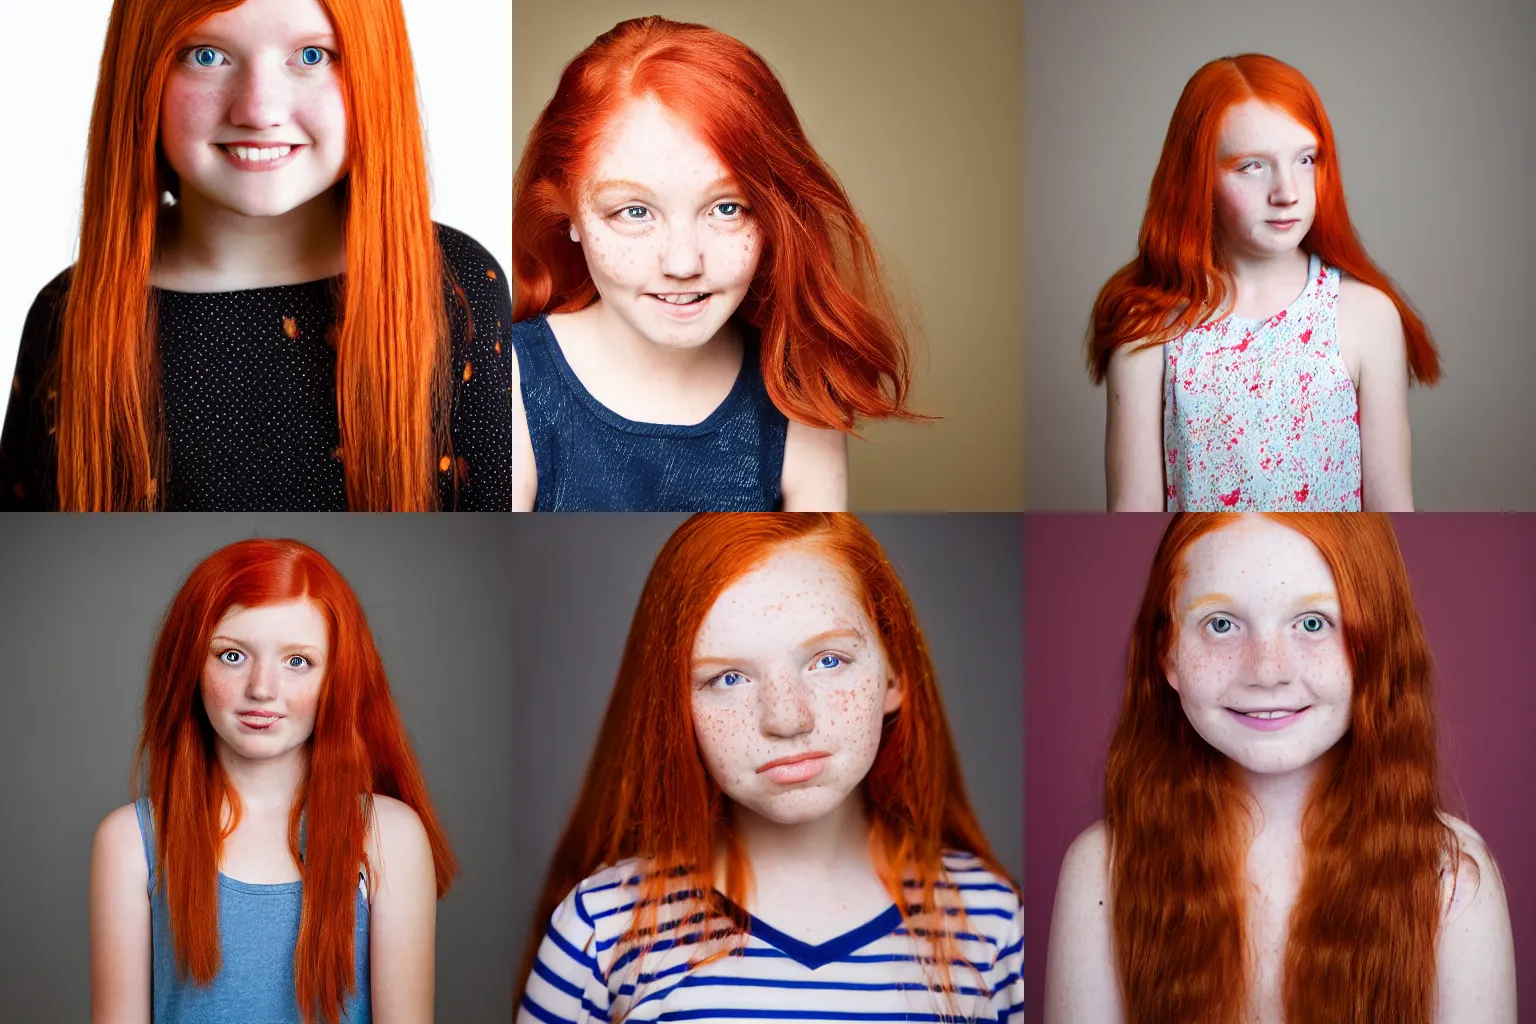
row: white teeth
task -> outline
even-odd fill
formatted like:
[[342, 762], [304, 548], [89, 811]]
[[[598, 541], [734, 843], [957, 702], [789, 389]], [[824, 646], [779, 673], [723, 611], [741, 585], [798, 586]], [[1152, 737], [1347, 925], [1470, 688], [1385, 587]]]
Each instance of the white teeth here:
[[702, 298], [709, 293], [694, 293], [685, 295], [673, 295], [657, 296], [669, 304], [689, 304]]
[[269, 148], [238, 146], [227, 146], [226, 149], [243, 162], [266, 162], [286, 157], [292, 150], [292, 146], [282, 146]]
[[1262, 719], [1270, 719], [1288, 716], [1295, 713], [1294, 711], [1286, 710], [1274, 710], [1270, 711], [1257, 711], [1239, 712], [1247, 716]]

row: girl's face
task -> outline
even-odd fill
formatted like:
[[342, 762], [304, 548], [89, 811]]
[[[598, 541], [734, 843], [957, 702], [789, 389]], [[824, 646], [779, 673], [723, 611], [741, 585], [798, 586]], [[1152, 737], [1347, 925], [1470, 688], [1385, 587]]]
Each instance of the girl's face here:
[[179, 175], [184, 203], [189, 190], [212, 204], [246, 216], [261, 217], [285, 214], [331, 189], [342, 178], [347, 155], [347, 124], [334, 28], [318, 0], [247, 0], [238, 7], [212, 16], [198, 25], [179, 45], [162, 94], [160, 146], [170, 166]]
[[877, 755], [884, 716], [898, 709], [903, 693], [892, 681], [880, 638], [846, 572], [812, 545], [782, 545], [767, 560], [724, 590], [708, 614], [694, 644], [691, 704], [698, 746], [711, 778], [736, 805], [776, 823], [797, 824], [818, 819], [842, 805], [859, 787]]
[[1315, 170], [1318, 143], [1311, 131], [1280, 110], [1253, 98], [1231, 108], [1225, 116], [1217, 142], [1215, 192], [1217, 230], [1226, 253], [1258, 259], [1295, 250], [1309, 231], [1316, 213]]
[[739, 186], [711, 149], [657, 101], [649, 99], [632, 102], [618, 114], [595, 161], [592, 177], [583, 192], [571, 231], [571, 240], [580, 242], [593, 281], [603, 303], [628, 326], [653, 344], [677, 348], [698, 348], [712, 339], [744, 299], [755, 274], [761, 249], [760, 234]]
[[244, 759], [265, 760], [285, 755], [303, 746], [312, 734], [320, 689], [328, 667], [329, 643], [325, 618], [312, 601], [304, 599], [249, 608], [232, 606], [215, 626], [200, 679], [203, 705], [220, 744]]
[[1249, 771], [1264, 774], [1289, 772], [1313, 763], [1340, 740], [1349, 728], [1352, 678], [1341, 627], [1339, 603], [1332, 574], [1320, 551], [1303, 535], [1266, 517], [1253, 514], [1196, 540], [1185, 553], [1186, 574], [1175, 603], [1176, 638], [1166, 658], [1165, 673], [1194, 729], [1207, 743]]

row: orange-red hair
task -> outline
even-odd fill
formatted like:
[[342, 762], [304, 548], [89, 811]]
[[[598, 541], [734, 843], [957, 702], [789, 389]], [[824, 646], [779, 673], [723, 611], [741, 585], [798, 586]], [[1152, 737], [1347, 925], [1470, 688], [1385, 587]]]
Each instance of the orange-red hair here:
[[[443, 260], [431, 219], [427, 171], [406, 27], [399, 0], [321, 0], [337, 32], [348, 125], [348, 171], [337, 196], [345, 211], [346, 273], [338, 297], [336, 389], [348, 505], [359, 510], [418, 510], [436, 507], [438, 450], [445, 442], [448, 359]], [[149, 283], [155, 253], [162, 192], [177, 186], [158, 148], [161, 99], [168, 71], [186, 35], [209, 16], [238, 7], [242, 0], [115, 0], [107, 32], [89, 136], [79, 257], [71, 279], [54, 376], [57, 393], [57, 488], [61, 510], [149, 509], [158, 506], [166, 489], [167, 458], [157, 354], [157, 313]]]
[[[217, 870], [222, 842], [237, 825], [242, 804], [215, 754], [214, 733], [201, 700], [200, 681], [215, 626], [228, 610], [308, 598], [327, 620], [329, 655], [308, 750], [307, 772], [289, 819], [289, 848], [301, 866], [304, 895], [294, 966], [297, 1001], [305, 1021], [338, 1022], [345, 998], [354, 988], [354, 900], [360, 869], [367, 866], [365, 843], [375, 792], [400, 799], [418, 813], [432, 848], [439, 898], [458, 871], [445, 835], [438, 823], [359, 602], [342, 575], [317, 551], [293, 540], [251, 539], [223, 547], [195, 567], [172, 602], [155, 644], [144, 708], [144, 723], [134, 759], [139, 787], [146, 784], [157, 824], [156, 872], [167, 899], [178, 967], [200, 985], [210, 983], [220, 970]], [[307, 823], [304, 856], [298, 851], [301, 814]]]
[[1311, 131], [1317, 140], [1315, 218], [1301, 248], [1390, 296], [1402, 320], [1412, 378], [1431, 385], [1440, 377], [1438, 356], [1425, 325], [1392, 281], [1370, 259], [1353, 228], [1346, 206], [1334, 135], [1321, 99], [1309, 81], [1296, 68], [1263, 54], [1246, 54], [1213, 60], [1199, 69], [1186, 84], [1172, 116], [1150, 191], [1135, 258], [1113, 275], [1098, 294], [1089, 325], [1088, 364], [1095, 382], [1103, 382], [1112, 352], [1128, 343], [1162, 344], [1215, 317], [1228, 295], [1227, 263], [1216, 237], [1214, 198], [1217, 143], [1224, 115], [1232, 106], [1253, 98], [1278, 108]]
[[734, 38], [709, 27], [652, 17], [623, 21], [579, 53], [565, 69], [554, 97], [532, 127], [515, 179], [513, 229], [514, 320], [581, 309], [598, 298], [581, 249], [567, 236], [602, 141], [614, 115], [632, 100], [652, 96], [691, 127], [738, 180], [765, 240], [756, 275], [739, 313], [762, 333], [761, 368], [770, 399], [787, 417], [811, 425], [852, 431], [857, 418], [920, 418], [905, 408], [910, 376], [908, 345], [880, 276], [873, 242], [837, 179], [810, 144], [780, 82], [761, 56]]
[[[994, 856], [969, 803], [930, 657], [905, 588], [874, 537], [856, 517], [845, 513], [701, 513], [690, 518], [668, 539], [649, 574], [634, 616], [615, 684], [577, 802], [554, 854], [531, 928], [518, 983], [525, 984], [550, 916], [574, 887], [600, 867], [638, 856], [646, 861], [632, 920], [619, 942], [645, 951], [663, 898], [687, 890], [693, 894], [682, 913], [713, 918], [704, 895], [715, 889], [716, 849], [726, 850], [726, 897], [745, 907], [752, 871], [733, 832], [729, 801], [710, 777], [697, 749], [689, 695], [694, 640], [722, 590], [784, 544], [809, 544], [846, 568], [879, 635], [890, 669], [904, 690], [900, 708], [887, 718], [878, 753], [862, 787], [871, 823], [870, 845], [879, 876], [907, 921], [915, 904], [920, 922], [951, 909], [939, 887], [944, 849], [970, 852], [1002, 879], [1010, 876]], [[958, 958], [949, 929], [935, 924], [928, 931], [941, 981], [948, 982], [948, 963]]]
[[[1440, 872], [1459, 861], [1459, 847], [1439, 812], [1430, 654], [1392, 527], [1384, 514], [1271, 514], [1313, 542], [1335, 577], [1352, 684], [1350, 729], [1329, 754], [1309, 796], [1302, 824], [1303, 873], [1284, 955], [1283, 1010], [1288, 1024], [1430, 1024], [1434, 1005], [1437, 933], [1443, 908]], [[1193, 731], [1164, 672], [1177, 625], [1175, 606], [1190, 544], [1233, 520], [1231, 512], [1176, 515], [1157, 550], [1130, 645], [1125, 697], [1106, 766], [1106, 823], [1110, 837], [1113, 937], [1128, 1024], [1236, 1024], [1244, 1018], [1254, 966], [1247, 951], [1245, 859], [1251, 830], [1248, 793], [1231, 762]]]

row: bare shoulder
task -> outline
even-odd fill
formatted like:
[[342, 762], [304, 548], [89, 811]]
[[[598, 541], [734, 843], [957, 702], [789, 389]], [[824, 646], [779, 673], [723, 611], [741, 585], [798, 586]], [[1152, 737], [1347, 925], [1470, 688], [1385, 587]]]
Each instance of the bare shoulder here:
[[134, 804], [125, 804], [108, 813], [99, 824], [94, 835], [92, 858], [93, 872], [104, 872], [117, 879], [138, 881], [147, 885], [149, 870]]
[[1404, 335], [1400, 313], [1392, 297], [1383, 290], [1347, 275], [1341, 275], [1339, 300], [1337, 310], [1337, 323], [1341, 345], [1353, 346], [1363, 352], [1386, 351], [1403, 352]]
[[785, 511], [847, 511], [847, 435], [838, 429], [813, 427], [790, 419], [787, 429], [781, 474], [781, 487]]
[[1144, 389], [1147, 383], [1154, 381], [1160, 385], [1163, 375], [1164, 345], [1160, 343], [1148, 344], [1147, 339], [1138, 339], [1115, 348], [1111, 354], [1106, 374], [1106, 381], [1112, 389]]
[[411, 844], [418, 836], [422, 842], [426, 841], [425, 829], [417, 812], [407, 804], [396, 798], [380, 794], [373, 794], [374, 813], [373, 826], [381, 842], [387, 850], [390, 845]]
[[1058, 887], [1058, 904], [1065, 897], [1103, 899], [1108, 890], [1108, 871], [1109, 843], [1106, 823], [1102, 819], [1088, 827], [1072, 842], [1063, 858]]
[[1455, 849], [1448, 851], [1443, 871], [1443, 889], [1448, 918], [1456, 918], [1480, 897], [1503, 903], [1505, 899], [1502, 880], [1486, 843], [1478, 832], [1467, 822], [1457, 817], [1441, 812], [1439, 817], [1455, 837]]

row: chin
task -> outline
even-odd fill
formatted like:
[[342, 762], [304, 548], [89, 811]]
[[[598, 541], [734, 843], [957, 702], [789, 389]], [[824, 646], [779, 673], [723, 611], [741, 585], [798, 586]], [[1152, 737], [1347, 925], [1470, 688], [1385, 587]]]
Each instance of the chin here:
[[782, 825], [797, 825], [819, 820], [842, 804], [843, 797], [831, 793], [802, 791], [782, 794], [778, 797], [743, 805], [764, 819]]

